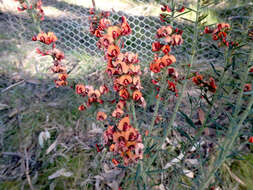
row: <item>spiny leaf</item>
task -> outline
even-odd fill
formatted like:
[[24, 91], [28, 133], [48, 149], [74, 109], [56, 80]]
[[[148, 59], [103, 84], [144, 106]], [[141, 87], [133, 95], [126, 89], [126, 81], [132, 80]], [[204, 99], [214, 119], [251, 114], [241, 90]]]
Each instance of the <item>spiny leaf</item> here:
[[185, 119], [188, 124], [195, 129], [197, 128], [192, 120], [184, 113], [180, 110], [179, 111], [180, 113]]
[[175, 129], [183, 136], [186, 137], [191, 143], [193, 141], [191, 137], [183, 130], [179, 128]]

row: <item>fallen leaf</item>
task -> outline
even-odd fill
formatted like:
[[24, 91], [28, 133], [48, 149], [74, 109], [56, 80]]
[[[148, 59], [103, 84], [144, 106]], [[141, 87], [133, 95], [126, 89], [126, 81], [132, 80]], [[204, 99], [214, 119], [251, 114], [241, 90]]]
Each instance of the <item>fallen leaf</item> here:
[[8, 109], [10, 107], [6, 104], [4, 104], [0, 103], [0, 111], [3, 110]]
[[71, 172], [67, 172], [65, 168], [63, 168], [59, 170], [54, 173], [47, 178], [50, 180], [61, 176], [68, 177], [72, 176], [74, 174]]
[[194, 173], [191, 171], [187, 169], [183, 169], [183, 173], [188, 177], [190, 178], [194, 178]]
[[203, 110], [199, 108], [198, 110], [198, 114], [199, 120], [201, 123], [202, 124], [203, 124], [205, 119], [205, 115]]
[[163, 169], [167, 169], [172, 166], [181, 161], [184, 156], [183, 152], [182, 154], [181, 152], [180, 155], [176, 158], [172, 159], [170, 162], [165, 165]]
[[52, 143], [46, 151], [46, 154], [49, 154], [56, 146], [58, 142], [57, 143], [57, 139], [53, 142], [55, 143]]
[[39, 144], [41, 147], [42, 149], [44, 146], [44, 141], [45, 141], [50, 138], [50, 133], [47, 131], [44, 132], [44, 131], [40, 133], [38, 138]]

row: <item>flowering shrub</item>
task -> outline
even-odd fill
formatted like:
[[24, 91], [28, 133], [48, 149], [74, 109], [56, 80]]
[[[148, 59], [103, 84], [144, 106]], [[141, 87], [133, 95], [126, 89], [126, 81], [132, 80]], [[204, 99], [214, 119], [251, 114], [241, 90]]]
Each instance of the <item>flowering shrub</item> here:
[[[230, 154], [235, 141], [248, 117], [253, 104], [252, 95], [252, 87], [248, 80], [252, 75], [252, 55], [248, 57], [243, 66], [243, 71], [238, 68], [238, 74], [233, 59], [239, 54], [240, 48], [246, 45], [232, 38], [233, 27], [228, 23], [221, 22], [214, 26], [205, 26], [201, 12], [207, 4], [198, 0], [196, 11], [181, 5], [177, 6], [175, 1], [161, 7], [160, 19], [164, 25], [156, 30], [155, 39], [151, 47], [154, 54], [153, 60], [148, 64], [151, 75], [150, 81], [158, 93], [155, 97], [156, 103], [150, 114], [151, 123], [143, 127], [138, 120], [141, 116], [135, 111], [140, 108], [146, 112], [150, 105], [147, 104], [142, 83], [143, 77], [137, 54], [132, 52], [124, 52], [124, 42], [122, 38], [130, 35], [132, 31], [126, 17], [122, 16], [119, 23], [113, 24], [109, 17], [109, 12], [100, 12], [94, 8], [89, 10], [90, 33], [97, 38], [97, 47], [104, 52], [104, 58], [107, 63], [105, 72], [111, 80], [113, 92], [117, 94], [110, 103], [115, 106], [110, 113], [103, 109], [96, 111], [96, 119], [98, 123], [102, 123], [106, 128], [103, 132], [103, 141], [102, 146], [96, 144], [97, 152], [102, 152], [107, 150], [113, 154], [112, 162], [116, 168], [124, 168], [127, 172], [129, 168], [135, 176], [137, 186], [143, 185], [144, 189], [150, 188], [153, 180], [149, 173], [160, 174], [180, 161], [189, 160], [189, 154], [199, 160], [200, 168], [196, 167], [196, 180], [191, 182], [191, 186], [196, 189], [206, 189], [213, 180], [214, 175], [221, 167]], [[57, 38], [53, 32], [42, 32], [38, 27], [39, 33], [31, 39], [43, 44], [43, 48], [37, 48], [36, 52], [42, 56], [51, 56], [53, 63], [51, 71], [59, 75], [55, 82], [56, 87], [68, 85], [68, 75], [66, 67], [62, 63], [65, 54], [56, 47]], [[214, 71], [207, 74], [201, 71], [193, 73], [192, 69], [196, 61], [200, 38], [207, 38], [211, 35], [211, 41], [224, 57], [224, 67], [218, 72], [213, 65]], [[189, 61], [184, 65], [177, 61], [177, 55], [172, 51], [184, 45], [183, 30], [173, 26], [174, 20], [184, 14], [185, 10], [195, 12], [196, 18], [192, 27], [193, 39]], [[83, 112], [93, 105], [103, 107], [105, 103], [105, 95], [109, 96], [111, 92], [110, 84], [96, 87], [79, 83], [74, 85], [75, 93], [86, 100], [77, 108]], [[224, 134], [221, 135], [222, 150], [217, 148], [217, 156], [212, 164], [212, 148], [206, 150], [205, 154], [200, 152], [202, 141], [207, 147], [209, 141], [202, 137], [203, 132], [210, 128], [222, 128], [222, 124], [217, 126], [215, 119], [228, 114], [229, 121], [224, 124]], [[193, 89], [202, 97], [195, 101], [198, 112], [198, 121], [194, 122], [188, 115], [182, 112], [180, 108], [189, 83], [193, 83]], [[166, 165], [155, 163], [158, 156], [167, 156], [168, 149], [166, 145], [178, 133], [184, 137], [180, 140], [176, 139], [173, 143], [178, 145], [171, 152], [177, 152], [177, 148], [182, 150], [177, 158], [170, 159]], [[32, 11], [33, 17], [37, 20], [43, 20], [44, 14], [40, 0], [32, 6], [23, 0], [19, 0], [20, 6], [18, 11]], [[175, 104], [170, 119], [167, 115], [166, 109], [167, 104], [161, 109], [161, 101], [168, 102], [168, 98], [161, 96], [169, 91], [174, 95]], [[184, 131], [178, 126], [174, 127], [178, 112], [184, 117], [186, 123], [193, 128], [194, 133]], [[219, 103], [232, 94], [236, 94], [231, 107], [226, 105], [219, 107]], [[187, 176], [184, 162], [180, 167], [180, 172]], [[250, 35], [246, 31], [243, 38], [247, 40]], [[252, 135], [245, 140], [252, 144]], [[232, 79], [227, 77], [236, 73], [238, 76]], [[207, 170], [207, 174], [202, 174], [204, 166]], [[192, 154], [198, 145], [199, 150]], [[205, 165], [210, 162], [210, 169]], [[247, 50], [250, 55], [253, 50]], [[196, 111], [192, 107], [191, 112]], [[189, 98], [192, 105], [193, 100]], [[202, 101], [203, 97], [207, 102]]]
[[[121, 42], [120, 37], [131, 34], [131, 29], [124, 16], [121, 19], [121, 24], [111, 25], [111, 21], [107, 18], [109, 14], [104, 12], [97, 16], [92, 8], [89, 13], [93, 16], [89, 18], [91, 22], [90, 27], [90, 32], [100, 39], [96, 45], [105, 52], [105, 58], [107, 62], [107, 67], [106, 71], [113, 80], [113, 89], [118, 93], [119, 99], [115, 109], [112, 113], [112, 116], [118, 119], [122, 118], [117, 126], [118, 127], [110, 126], [108, 128], [104, 134], [104, 143], [110, 147], [109, 150], [116, 153], [120, 154], [124, 161], [124, 165], [128, 165], [130, 163], [138, 161], [138, 159], [142, 159], [144, 145], [142, 143], [142, 138], [138, 130], [131, 125], [130, 117], [126, 115], [123, 119], [122, 117], [125, 115], [125, 105], [137, 103], [145, 107], [145, 101], [140, 90], [142, 89], [140, 77], [141, 72], [138, 63], [138, 55], [131, 52], [122, 53], [120, 49]], [[97, 119], [101, 118], [97, 115]]]

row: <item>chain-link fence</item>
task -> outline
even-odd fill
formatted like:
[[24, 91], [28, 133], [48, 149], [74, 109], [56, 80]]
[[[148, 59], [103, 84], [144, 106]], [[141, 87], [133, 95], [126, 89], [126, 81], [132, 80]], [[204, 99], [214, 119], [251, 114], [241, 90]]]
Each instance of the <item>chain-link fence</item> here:
[[[95, 57], [101, 57], [102, 53], [96, 46], [97, 39], [89, 33], [89, 8], [92, 7], [91, 2], [84, 1], [82, 2], [75, 0], [63, 0], [59, 1], [45, 0], [43, 2], [46, 15], [45, 19], [41, 24], [43, 31], [51, 31], [55, 32], [59, 39], [58, 44], [65, 52], [81, 55], [85, 55], [86, 60]], [[114, 23], [118, 23], [121, 16], [126, 16], [129, 23], [132, 29], [132, 35], [124, 37], [125, 46], [124, 50], [138, 53], [140, 58], [141, 62], [146, 63], [153, 59], [153, 54], [151, 50], [151, 45], [155, 38], [156, 30], [163, 25], [159, 18], [161, 4], [165, 4], [165, 1], [134, 1], [130, 0], [124, 1], [104, 1], [96, 1], [98, 9], [106, 10], [110, 12], [110, 18]], [[252, 4], [242, 0], [239, 4], [229, 1], [225, 1], [208, 8], [209, 16], [206, 18], [207, 24], [212, 24], [221, 21], [233, 22], [234, 21], [246, 20], [251, 8]], [[1, 21], [8, 30], [13, 31], [11, 34], [17, 37], [23, 37], [30, 39], [34, 34], [31, 30], [31, 23], [25, 14], [17, 14], [9, 4], [10, 0], [3, 0], [2, 5], [2, 13], [0, 16]], [[176, 19], [174, 26], [180, 29], [184, 30], [184, 42], [182, 46], [173, 51], [176, 56], [179, 63], [187, 61], [192, 41], [192, 32], [188, 29], [193, 24], [189, 21], [193, 17], [191, 13], [187, 13], [181, 18]], [[222, 61], [219, 58], [219, 52], [208, 51], [212, 48], [212, 44], [204, 40], [199, 45], [199, 51], [197, 59], [199, 63], [204, 63], [210, 61], [215, 62]], [[194, 8], [194, 1], [178, 1], [178, 7], [183, 6], [188, 6]]]

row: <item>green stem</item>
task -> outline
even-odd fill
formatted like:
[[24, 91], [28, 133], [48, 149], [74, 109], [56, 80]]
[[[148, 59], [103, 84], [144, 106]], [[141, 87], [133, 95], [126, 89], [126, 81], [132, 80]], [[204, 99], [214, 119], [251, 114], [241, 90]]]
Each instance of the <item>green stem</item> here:
[[[40, 23], [40, 22], [36, 16], [36, 11], [35, 13], [34, 6], [32, 10], [28, 9], [27, 10], [28, 15], [32, 18], [32, 21], [34, 25], [34, 27], [36, 31], [36, 33], [37, 33], [41, 32]], [[25, 2], [28, 6], [29, 4], [30, 3], [26, 0], [25, 1]]]
[[[215, 163], [216, 163], [212, 169], [208, 174], [207, 176], [200, 185], [198, 189], [201, 190], [205, 190], [208, 186], [217, 170], [220, 168], [223, 163], [224, 163], [225, 159], [230, 152], [230, 150], [234, 144], [234, 142], [239, 133], [240, 130], [244, 121], [247, 117], [250, 111], [253, 104], [253, 96], [252, 94], [250, 100], [246, 109], [241, 116], [238, 115], [241, 119], [238, 125], [232, 122], [230, 124], [229, 128], [231, 128], [233, 132], [232, 139], [231, 138], [231, 134], [229, 134], [226, 138], [225, 142], [225, 146], [220, 151], [219, 155], [216, 160]], [[226, 143], [227, 142], [229, 143]]]
[[158, 114], [159, 106], [160, 106], [161, 98], [160, 98], [165, 89], [167, 84], [166, 83], [167, 75], [168, 77], [167, 70], [164, 70], [162, 74], [162, 78], [161, 82], [162, 86], [158, 94], [158, 97], [156, 102], [155, 109], [152, 119], [151, 125], [149, 125], [148, 132], [149, 130], [149, 135], [153, 134], [152, 133], [156, 118]]
[[[253, 58], [253, 50], [251, 46], [251, 48], [250, 55], [249, 55], [247, 63], [245, 66], [244, 71], [242, 74], [242, 81], [240, 90], [236, 103], [236, 107], [234, 112], [232, 116], [232, 118], [237, 118], [235, 119], [231, 120], [228, 128], [229, 130], [223, 144], [222, 148], [219, 153], [219, 156], [216, 158], [214, 167], [211, 170], [208, 174], [206, 178], [205, 178], [200, 186], [200, 190], [203, 190], [208, 186], [217, 170], [218, 170], [225, 161], [227, 156], [232, 148], [236, 139], [239, 134], [240, 130], [243, 126], [242, 124], [247, 117], [250, 111], [253, 104], [253, 97], [252, 93], [248, 104], [246, 110], [245, 109], [241, 116], [239, 113], [241, 107], [242, 97], [243, 99], [244, 86], [247, 80], [248, 76], [248, 65], [252, 62]], [[238, 124], [233, 121], [238, 121], [236, 120], [240, 119], [240, 120]], [[247, 38], [247, 33], [245, 33], [245, 41]]]
[[159, 146], [162, 146], [166, 138], [171, 130], [173, 124], [176, 118], [176, 117], [178, 110], [183, 98], [184, 92], [186, 88], [188, 81], [188, 77], [191, 71], [191, 68], [195, 60], [196, 52], [198, 42], [198, 38], [199, 28], [198, 26], [200, 11], [199, 12], [200, 6], [200, 0], [198, 0], [197, 3], [196, 18], [194, 28], [194, 39], [192, 48], [192, 52], [190, 62], [190, 64], [187, 70], [187, 74], [186, 74], [184, 82], [183, 80], [183, 85], [179, 95], [179, 97], [175, 107], [174, 110], [172, 117], [167, 128]]
[[137, 128], [138, 128], [138, 124], [137, 121], [135, 107], [134, 102], [132, 99], [130, 103], [131, 105], [131, 109], [134, 123], [134, 127]]
[[206, 126], [208, 120], [213, 107], [215, 102], [216, 102], [219, 96], [221, 89], [222, 91], [223, 81], [226, 71], [226, 69], [230, 63], [229, 59], [228, 58], [229, 54], [228, 51], [228, 47], [225, 51], [225, 57], [224, 55], [225, 61], [225, 66], [222, 73], [219, 77], [218, 79], [218, 83], [217, 86], [218, 86], [216, 91], [211, 102], [211, 106], [210, 104], [207, 112], [206, 115], [206, 116], [203, 123], [199, 129], [198, 130], [197, 135], [196, 133], [195, 138], [194, 145], [198, 140], [200, 136], [201, 136], [203, 131], [205, 130]]
[[[155, 109], [152, 119], [151, 124], [150, 124], [148, 129], [149, 133], [149, 137], [151, 135], [154, 127], [156, 118], [158, 114], [159, 107], [161, 102], [161, 99], [160, 98], [165, 89], [167, 84], [166, 83], [167, 78], [168, 74], [166, 69], [164, 69], [164, 71], [162, 73], [162, 78], [161, 82], [162, 86], [158, 94], [158, 98], [156, 102]], [[175, 11], [173, 11], [171, 15], [171, 19], [169, 24], [172, 26], [173, 26], [174, 20]], [[171, 2], [171, 6], [173, 10], [175, 9], [175, 5], [174, 0]]]

